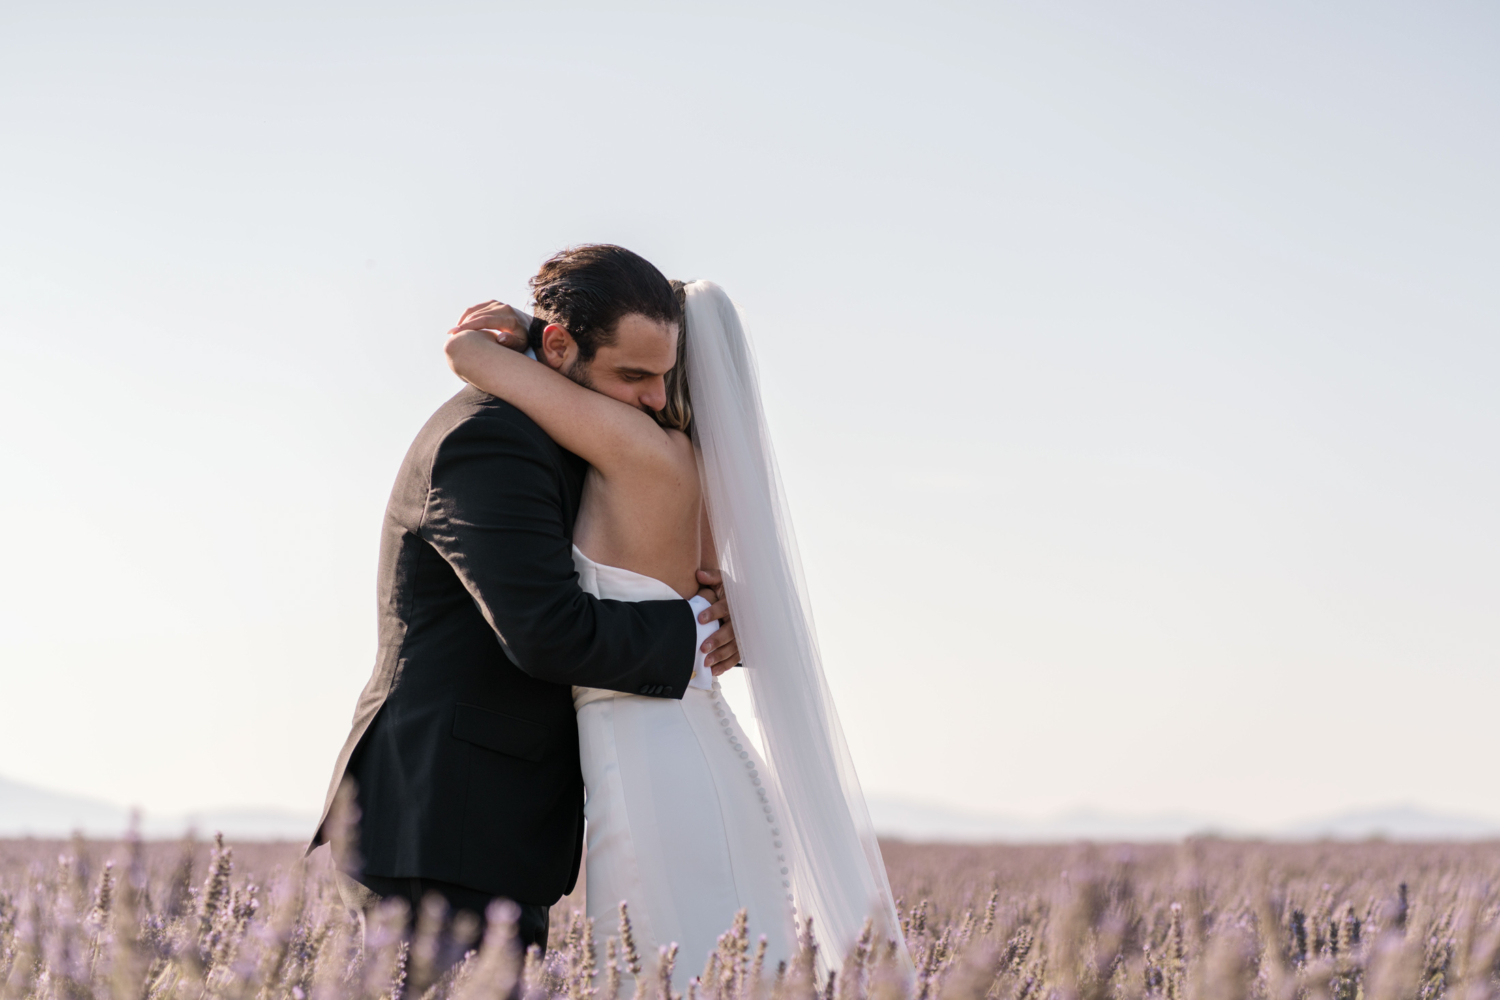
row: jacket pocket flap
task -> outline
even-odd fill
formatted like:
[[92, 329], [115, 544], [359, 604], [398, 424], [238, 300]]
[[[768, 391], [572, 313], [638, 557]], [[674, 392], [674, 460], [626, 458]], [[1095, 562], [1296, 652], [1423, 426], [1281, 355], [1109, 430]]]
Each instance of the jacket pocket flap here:
[[551, 734], [547, 728], [537, 723], [491, 711], [474, 705], [457, 704], [452, 732], [453, 737], [487, 749], [535, 762], [542, 761]]

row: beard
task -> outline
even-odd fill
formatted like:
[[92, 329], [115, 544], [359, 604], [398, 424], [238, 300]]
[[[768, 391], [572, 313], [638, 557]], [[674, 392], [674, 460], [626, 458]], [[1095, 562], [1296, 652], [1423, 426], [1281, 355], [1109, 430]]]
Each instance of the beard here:
[[590, 364], [583, 362], [581, 358], [575, 357], [574, 361], [562, 373], [566, 377], [580, 386], [590, 390], [594, 389], [594, 384], [589, 372]]
[[[583, 362], [576, 357], [572, 364], [564, 369], [559, 369], [560, 373], [576, 384], [589, 390], [599, 392], [591, 376], [592, 359], [588, 362]], [[656, 417], [657, 413], [646, 406], [638, 402], [633, 403], [625, 398], [619, 401], [633, 406], [640, 411]], [[610, 393], [601, 393], [608, 396]]]

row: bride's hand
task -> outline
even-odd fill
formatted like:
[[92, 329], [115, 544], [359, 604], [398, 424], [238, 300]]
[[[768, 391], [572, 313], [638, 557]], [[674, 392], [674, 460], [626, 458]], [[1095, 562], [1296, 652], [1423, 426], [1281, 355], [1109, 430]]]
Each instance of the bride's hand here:
[[466, 310], [458, 325], [448, 331], [451, 337], [467, 331], [481, 331], [501, 346], [523, 353], [528, 348], [528, 329], [513, 308], [507, 304], [492, 300]]

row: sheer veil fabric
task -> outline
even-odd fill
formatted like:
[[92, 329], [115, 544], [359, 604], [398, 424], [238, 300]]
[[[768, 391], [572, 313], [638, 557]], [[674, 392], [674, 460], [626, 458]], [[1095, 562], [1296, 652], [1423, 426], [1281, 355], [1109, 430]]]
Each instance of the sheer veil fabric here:
[[693, 408], [693, 431], [711, 521], [774, 797], [780, 800], [777, 819], [789, 853], [790, 878], [799, 924], [810, 916], [827, 967], [837, 968], [858, 937], [866, 918], [873, 918], [877, 941], [895, 939], [905, 966], [910, 967], [876, 836], [823, 670], [792, 525], [764, 415], [752, 348], [735, 305], [718, 285], [701, 280], [685, 285], [686, 364]]

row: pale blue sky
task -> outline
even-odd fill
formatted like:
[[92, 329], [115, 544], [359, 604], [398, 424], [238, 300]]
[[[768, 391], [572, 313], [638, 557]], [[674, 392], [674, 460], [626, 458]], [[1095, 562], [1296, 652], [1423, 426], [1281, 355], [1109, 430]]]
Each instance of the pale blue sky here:
[[1081, 804], [1117, 811], [1189, 810], [1254, 824], [1397, 800], [1500, 817], [1494, 746], [1500, 690], [1500, 402], [1500, 59], [1500, 10], [1490, 3], [1274, 3], [410, 4], [9, 3], [0, 8], [0, 516], [11, 526], [0, 584], [0, 775], [165, 811], [236, 802], [315, 808], [373, 653], [373, 579], [380, 514], [402, 453], [427, 414], [456, 388], [439, 355], [442, 332], [469, 303], [518, 296], [541, 258], [570, 242], [620, 241], [678, 277], [718, 280], [750, 320], [834, 690], [868, 791], [1033, 815]]

